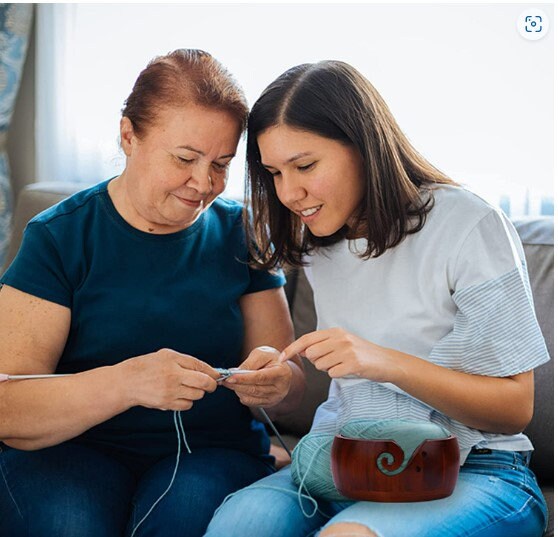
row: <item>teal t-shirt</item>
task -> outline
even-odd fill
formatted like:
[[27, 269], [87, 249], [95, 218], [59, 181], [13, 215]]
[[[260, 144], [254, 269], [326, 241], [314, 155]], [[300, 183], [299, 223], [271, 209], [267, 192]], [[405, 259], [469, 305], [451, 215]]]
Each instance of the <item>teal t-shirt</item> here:
[[[57, 368], [56, 373], [72, 373], [118, 363], [128, 358], [168, 348], [191, 355], [216, 367], [237, 367], [242, 360], [243, 322], [238, 300], [243, 295], [281, 286], [285, 283], [284, 275], [252, 270], [246, 263], [247, 249], [243, 228], [241, 204], [219, 198], [187, 229], [167, 235], [153, 235], [133, 228], [117, 212], [110, 198], [106, 181], [78, 193], [36, 216], [27, 226], [19, 253], [0, 281], [22, 291], [70, 308], [72, 313], [69, 336]], [[230, 389], [219, 387], [181, 415], [190, 447], [228, 447], [259, 455], [269, 453], [269, 440], [262, 424], [253, 420], [251, 413]], [[166, 456], [176, 451], [176, 436], [172, 412], [135, 407], [83, 433], [77, 440], [101, 447], [139, 456]]]

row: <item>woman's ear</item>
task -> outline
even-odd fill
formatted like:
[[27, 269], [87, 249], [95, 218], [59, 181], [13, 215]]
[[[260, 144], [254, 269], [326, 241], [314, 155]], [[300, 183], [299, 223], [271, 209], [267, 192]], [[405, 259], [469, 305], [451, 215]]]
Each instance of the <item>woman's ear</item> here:
[[133, 144], [136, 138], [131, 120], [127, 117], [123, 116], [120, 121], [120, 143], [123, 150], [126, 156], [130, 156], [131, 154]]

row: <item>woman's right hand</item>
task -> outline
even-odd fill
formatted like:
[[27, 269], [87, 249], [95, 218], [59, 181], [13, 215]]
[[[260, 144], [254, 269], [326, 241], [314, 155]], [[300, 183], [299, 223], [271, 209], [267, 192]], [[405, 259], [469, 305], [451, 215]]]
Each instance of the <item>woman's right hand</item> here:
[[121, 370], [131, 406], [141, 406], [163, 410], [175, 410], [182, 411], [191, 409], [195, 401], [199, 400], [208, 392], [213, 392], [217, 387], [216, 379], [220, 376], [213, 368], [206, 363], [192, 356], [180, 353], [171, 349], [162, 349], [157, 352], [128, 359], [115, 366]]

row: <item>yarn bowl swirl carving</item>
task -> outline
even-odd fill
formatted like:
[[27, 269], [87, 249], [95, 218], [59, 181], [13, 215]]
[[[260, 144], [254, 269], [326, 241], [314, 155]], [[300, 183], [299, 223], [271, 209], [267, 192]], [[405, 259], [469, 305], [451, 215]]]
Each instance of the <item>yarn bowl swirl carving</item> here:
[[331, 453], [331, 466], [334, 484], [340, 493], [350, 499], [383, 502], [406, 502], [425, 501], [443, 498], [452, 494], [457, 481], [459, 470], [459, 448], [457, 438], [452, 435], [446, 438], [425, 440], [414, 451], [408, 463], [404, 465], [404, 452], [394, 440], [378, 440], [348, 437], [338, 433], [334, 438]]

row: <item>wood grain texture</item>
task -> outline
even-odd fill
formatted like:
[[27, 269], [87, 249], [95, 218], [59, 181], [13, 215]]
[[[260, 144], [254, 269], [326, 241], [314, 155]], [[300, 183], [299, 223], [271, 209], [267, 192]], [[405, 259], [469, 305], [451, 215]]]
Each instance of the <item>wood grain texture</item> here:
[[338, 435], [334, 439], [331, 455], [331, 464], [334, 483], [339, 492], [349, 499], [384, 502], [401, 502], [424, 501], [442, 498], [451, 495], [455, 487], [459, 471], [459, 447], [456, 437], [452, 436], [442, 439], [424, 441], [413, 453], [406, 468], [395, 475], [386, 475], [379, 469], [377, 461], [378, 457], [384, 453], [390, 453], [394, 459], [391, 465], [384, 462], [383, 467], [390, 471], [395, 471], [400, 467], [404, 459], [403, 450], [392, 440], [373, 440], [348, 438]]

